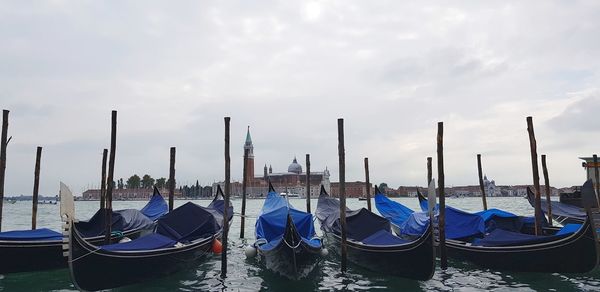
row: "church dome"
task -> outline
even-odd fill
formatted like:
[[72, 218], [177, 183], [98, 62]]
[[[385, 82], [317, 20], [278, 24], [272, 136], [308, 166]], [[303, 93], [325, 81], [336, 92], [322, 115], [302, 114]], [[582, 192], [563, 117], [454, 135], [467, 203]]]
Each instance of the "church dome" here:
[[288, 167], [288, 172], [299, 174], [302, 173], [302, 166], [299, 164], [298, 163], [296, 157], [294, 157], [293, 161]]

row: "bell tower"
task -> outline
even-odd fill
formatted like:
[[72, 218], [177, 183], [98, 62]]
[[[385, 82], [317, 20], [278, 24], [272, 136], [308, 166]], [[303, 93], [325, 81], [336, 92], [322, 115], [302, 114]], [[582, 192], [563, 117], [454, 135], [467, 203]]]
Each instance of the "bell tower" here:
[[246, 139], [244, 145], [244, 152], [248, 149], [248, 158], [246, 166], [247, 168], [247, 176], [246, 178], [249, 185], [252, 185], [254, 180], [254, 162], [253, 145], [249, 129], [249, 126], [248, 126]]

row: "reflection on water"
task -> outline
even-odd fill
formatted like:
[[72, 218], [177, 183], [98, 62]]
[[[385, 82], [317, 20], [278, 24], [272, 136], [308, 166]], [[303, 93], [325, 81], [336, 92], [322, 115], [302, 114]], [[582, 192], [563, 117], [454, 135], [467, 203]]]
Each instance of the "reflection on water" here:
[[[262, 206], [262, 200], [249, 200], [247, 206], [246, 239], [239, 239], [240, 216], [236, 216], [230, 232], [228, 276], [224, 281], [220, 277], [220, 256], [213, 255], [193, 269], [183, 271], [169, 277], [118, 289], [115, 291], [221, 291], [255, 291], [259, 290], [292, 292], [293, 291], [339, 290], [356, 291], [368, 290], [397, 291], [454, 291], [458, 290], [477, 291], [570, 291], [574, 290], [595, 291], [600, 290], [600, 269], [584, 275], [520, 273], [509, 273], [480, 269], [468, 263], [450, 260], [448, 269], [442, 272], [439, 267], [431, 280], [421, 282], [378, 274], [350, 264], [347, 273], [340, 274], [339, 258], [331, 252], [306, 279], [291, 281], [266, 270], [257, 259], [245, 259], [243, 245], [254, 241], [254, 219]], [[0, 291], [75, 291], [70, 281], [68, 269], [47, 272], [0, 275]], [[3, 230], [28, 229], [31, 223], [31, 202], [18, 202], [14, 204], [4, 204]], [[500, 198], [493, 197], [487, 199], [490, 207], [499, 207], [520, 215], [531, 215], [533, 210], [524, 198]], [[59, 230], [58, 205], [40, 205], [38, 211], [38, 226]], [[468, 211], [481, 211], [481, 198], [448, 198], [446, 204]], [[76, 202], [76, 213], [78, 218], [87, 219], [98, 209], [99, 202]], [[146, 202], [122, 202], [118, 201], [113, 203], [116, 209], [131, 208], [141, 208]], [[419, 207], [416, 198], [401, 198], [396, 200], [415, 210]], [[355, 199], [348, 199], [348, 206], [353, 209], [367, 206], [366, 202]], [[290, 199], [291, 203], [300, 208], [305, 206], [303, 199]], [[235, 211], [240, 212], [241, 200], [234, 200]], [[199, 204], [207, 205], [209, 201], [195, 201]], [[176, 206], [182, 205], [186, 201], [176, 201]], [[316, 200], [312, 201], [311, 206], [316, 207]]]

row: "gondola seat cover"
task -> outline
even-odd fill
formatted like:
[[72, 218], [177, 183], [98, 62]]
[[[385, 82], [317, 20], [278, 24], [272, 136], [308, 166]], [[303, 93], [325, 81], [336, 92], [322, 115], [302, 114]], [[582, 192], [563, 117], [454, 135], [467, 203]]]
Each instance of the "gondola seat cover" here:
[[[154, 226], [154, 222], [142, 213], [141, 211], [133, 209], [125, 209], [125, 210], [112, 211], [112, 220], [111, 231], [121, 231], [121, 232], [130, 230], [151, 228]], [[81, 233], [83, 237], [92, 237], [104, 235], [105, 227], [105, 210], [100, 208], [94, 215], [94, 216], [87, 221], [80, 221], [75, 223], [77, 230]]]
[[196, 239], [209, 237], [214, 235], [221, 229], [222, 221], [217, 220], [214, 215], [215, 211], [214, 209], [202, 207], [191, 202], [187, 203], [177, 208], [160, 218], [157, 223], [156, 233], [180, 242], [188, 242]]
[[0, 240], [9, 241], [49, 241], [62, 240], [63, 237], [61, 233], [45, 228], [39, 228], [41, 229], [29, 230], [21, 230], [0, 232]]
[[111, 251], [127, 251], [148, 250], [152, 250], [171, 247], [175, 245], [177, 241], [162, 235], [155, 233], [153, 233], [128, 242], [108, 245], [102, 246], [101, 249]]
[[150, 200], [140, 211], [151, 220], [156, 220], [168, 212], [168, 205], [162, 196], [155, 187], [154, 193]]
[[295, 209], [291, 206], [288, 207], [288, 203], [286, 199], [282, 197], [275, 192], [269, 192], [265, 201], [260, 215], [255, 224], [255, 231], [257, 240], [265, 239], [267, 243], [259, 245], [261, 249], [268, 250], [278, 246], [284, 235], [286, 227], [288, 214], [290, 215], [297, 231], [304, 242], [314, 247], [321, 247], [321, 240], [316, 237], [313, 221], [313, 217], [311, 214]]
[[362, 240], [362, 243], [370, 245], [375, 245], [379, 246], [386, 245], [395, 245], [408, 243], [410, 241], [404, 240], [394, 235], [390, 232], [385, 230], [379, 230], [366, 238]]
[[413, 210], [397, 202], [393, 201], [381, 193], [376, 193], [375, 198], [376, 208], [382, 216], [390, 220], [394, 224], [399, 226], [403, 224], [414, 212]]
[[539, 236], [520, 233], [508, 231], [500, 229], [496, 229], [481, 239], [475, 239], [472, 245], [489, 247], [512, 246], [516, 246], [527, 245], [550, 242], [555, 241], [562, 238], [568, 237], [571, 233], [559, 235], [545, 236]]

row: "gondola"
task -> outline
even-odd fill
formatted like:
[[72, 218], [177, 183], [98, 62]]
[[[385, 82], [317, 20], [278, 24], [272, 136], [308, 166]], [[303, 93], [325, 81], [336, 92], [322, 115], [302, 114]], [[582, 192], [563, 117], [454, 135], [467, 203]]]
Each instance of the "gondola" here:
[[291, 206], [287, 199], [279, 195], [269, 182], [269, 190], [255, 227], [256, 242], [249, 249], [248, 256], [252, 256], [257, 252], [267, 269], [287, 278], [295, 280], [305, 277], [314, 269], [322, 255], [326, 254], [323, 248], [321, 239], [316, 236], [313, 221], [313, 216], [309, 213], [298, 210]]
[[[191, 202], [186, 203], [158, 219], [156, 229], [152, 232], [130, 241], [101, 246], [96, 246], [83, 238], [77, 226], [69, 228], [68, 261], [72, 280], [76, 288], [82, 290], [99, 290], [115, 288], [161, 277], [174, 273], [192, 265], [197, 264], [199, 260], [211, 252], [213, 246], [221, 237], [223, 230], [224, 201], [219, 199], [220, 191], [208, 207], [202, 207]], [[232, 218], [233, 210], [230, 204], [228, 208], [228, 216]], [[72, 218], [72, 213], [65, 217]]]
[[[586, 212], [584, 209], [576, 206], [559, 202], [554, 201], [550, 201], [551, 206], [552, 210], [552, 218], [562, 225], [573, 224], [583, 224], [587, 217]], [[535, 196], [528, 186], [527, 191], [527, 199], [531, 206], [535, 208]], [[548, 214], [548, 207], [547, 200], [542, 198], [541, 201], [541, 209], [544, 214]]]
[[[347, 210], [346, 220], [347, 232], [347, 252], [348, 260], [357, 265], [379, 273], [393, 275], [416, 280], [427, 280], [432, 277], [435, 269], [435, 253], [433, 243], [432, 230], [430, 226], [418, 237], [411, 239], [400, 238], [392, 233], [390, 221], [364, 208], [355, 211]], [[322, 186], [316, 210], [316, 215], [321, 225], [327, 244], [339, 253], [341, 242], [340, 211], [340, 203], [338, 199], [329, 196]]]
[[[559, 230], [546, 228], [545, 234], [540, 236], [497, 228], [490, 230], [485, 229], [480, 234], [463, 237], [447, 234], [446, 244], [448, 255], [455, 258], [468, 261], [485, 268], [518, 272], [573, 273], [583, 273], [591, 271], [598, 265], [599, 255], [599, 249], [596, 231], [592, 227], [594, 223], [590, 207], [592, 205], [587, 205], [587, 218], [579, 229], [575, 230], [564, 228]], [[446, 229], [463, 229], [473, 224], [465, 224], [473, 217], [464, 217], [456, 216], [452, 218], [446, 218]], [[585, 197], [593, 198], [594, 194], [591, 181], [587, 181], [582, 188], [582, 192]], [[446, 214], [452, 209], [446, 206]], [[481, 228], [481, 221], [478, 226]]]
[[[0, 232], [0, 274], [38, 271], [63, 268], [67, 268], [67, 261], [62, 252], [63, 234], [46, 228], [31, 230], [24, 230]], [[156, 188], [151, 199], [141, 211], [130, 209], [114, 211], [112, 217], [113, 242], [119, 240], [123, 237], [134, 238], [138, 237], [143, 230], [153, 227], [154, 223], [146, 214], [156, 218], [167, 212], [166, 203]], [[74, 223], [81, 228], [87, 241], [96, 244], [102, 244], [105, 239], [104, 235], [105, 221], [105, 210], [101, 209], [89, 220]], [[64, 192], [68, 191], [65, 185]]]

